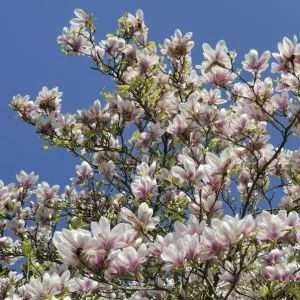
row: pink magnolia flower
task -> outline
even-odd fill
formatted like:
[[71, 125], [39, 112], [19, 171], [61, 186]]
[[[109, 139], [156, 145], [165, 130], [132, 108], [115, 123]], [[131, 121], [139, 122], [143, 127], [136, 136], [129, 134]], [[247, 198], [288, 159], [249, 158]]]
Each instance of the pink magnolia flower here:
[[96, 255], [100, 255], [104, 253], [104, 251], [100, 249], [99, 244], [96, 238], [92, 238], [90, 232], [82, 229], [72, 230], [63, 229], [61, 232], [56, 231], [54, 235], [53, 242], [64, 262], [70, 265], [80, 266], [82, 262], [88, 262], [90, 258]]
[[91, 224], [91, 229], [94, 237], [97, 239], [101, 249], [109, 250], [112, 249], [119, 249], [125, 247], [129, 238], [128, 234], [130, 234], [130, 231], [128, 231], [128, 227], [124, 224], [119, 224], [115, 226], [111, 231], [110, 228], [110, 222], [107, 218], [103, 217], [101, 217], [99, 221], [99, 223], [93, 222]]
[[286, 112], [289, 110], [291, 103], [292, 105], [293, 100], [291, 97], [289, 100], [289, 95], [287, 91], [284, 91], [280, 94], [282, 95], [275, 94], [272, 98], [272, 99], [275, 103], [278, 109], [283, 111]]
[[142, 244], [137, 251], [134, 247], [130, 246], [126, 248], [119, 252], [118, 256], [118, 260], [121, 265], [127, 268], [130, 272], [135, 273], [137, 273], [141, 264], [146, 260], [145, 256], [147, 252], [146, 245], [147, 244]]
[[155, 193], [157, 185], [156, 179], [152, 179], [148, 176], [141, 176], [143, 177], [137, 176], [134, 181], [131, 185], [132, 191], [134, 195], [137, 199], [144, 199], [152, 195], [152, 196], [156, 194]]
[[193, 236], [195, 233], [199, 235], [199, 237], [202, 233], [205, 227], [206, 222], [203, 219], [200, 223], [198, 220], [195, 215], [191, 215], [188, 221], [184, 224], [178, 221], [177, 220], [174, 224], [174, 228], [176, 232], [177, 233], [181, 236], [183, 237], [187, 235]]
[[32, 172], [29, 174], [22, 170], [19, 175], [16, 175], [16, 178], [19, 183], [21, 187], [27, 188], [35, 184], [37, 181], [39, 177], [38, 175], [35, 176], [34, 172]]
[[196, 233], [192, 235], [187, 235], [183, 238], [186, 245], [186, 258], [190, 260], [196, 261], [200, 258], [203, 251], [203, 247], [200, 242], [200, 238], [198, 234]]
[[[226, 44], [224, 40], [222, 40], [217, 43], [216, 48], [214, 51], [211, 47], [211, 46], [206, 43], [202, 44], [203, 49], [203, 53], [204, 57], [209, 61], [202, 63], [203, 69], [205, 74], [209, 72], [214, 66], [218, 66], [222, 67], [231, 68], [231, 62], [230, 58], [228, 54], [228, 50], [226, 46]], [[198, 67], [199, 69], [199, 66], [195, 66]]]
[[273, 249], [273, 250], [262, 258], [264, 264], [267, 265], [272, 265], [276, 264], [284, 263], [285, 260], [284, 255], [284, 251], [277, 249]]
[[75, 33], [76, 34], [79, 30], [79, 26], [75, 25], [72, 25], [70, 28], [66, 27], [63, 28], [62, 35], [60, 36], [58, 36], [57, 41], [59, 47], [62, 47], [66, 49], [71, 50], [70, 44], [69, 41]]
[[164, 48], [161, 50], [162, 54], [167, 56], [171, 61], [175, 61], [181, 57], [181, 56], [185, 56], [191, 53], [191, 49], [194, 47], [194, 43], [195, 42], [191, 41], [192, 33], [190, 32], [186, 33], [183, 37], [180, 30], [176, 29], [173, 36], [171, 42], [169, 39], [165, 39], [164, 44]]
[[139, 41], [144, 45], [146, 44], [147, 30], [149, 29], [145, 27], [144, 20], [144, 14], [142, 10], [138, 9], [135, 16], [131, 15], [130, 13], [123, 17], [118, 20], [119, 26], [122, 32], [124, 32], [124, 31], [129, 34], [135, 34], [138, 38], [139, 36]]
[[174, 117], [176, 116], [179, 109], [180, 99], [175, 97], [175, 95], [170, 92], [166, 92], [161, 98], [158, 104], [162, 112], [172, 117]]
[[99, 46], [97, 44], [92, 50], [91, 54], [95, 62], [100, 62], [100, 61], [103, 57], [105, 53], [105, 50]]
[[233, 218], [230, 216], [226, 215], [223, 220], [213, 219], [212, 219], [211, 223], [211, 227], [215, 232], [217, 235], [217, 241], [221, 244], [225, 246], [238, 242], [242, 237], [241, 233], [242, 227], [242, 226], [241, 222], [237, 219]]
[[58, 91], [58, 87], [56, 87], [50, 90], [45, 86], [44, 86], [40, 92], [36, 99], [36, 102], [42, 110], [43, 109], [46, 113], [50, 113], [52, 111], [59, 111], [61, 106], [60, 103], [62, 101], [61, 97], [64, 93]]
[[78, 278], [72, 278], [68, 283], [68, 287], [69, 287], [71, 292], [74, 292], [79, 294], [83, 294], [90, 295], [93, 290], [98, 286], [98, 282], [86, 277], [82, 278]]
[[100, 44], [101, 47], [105, 49], [110, 53], [121, 51], [124, 49], [126, 43], [124, 39], [116, 37], [110, 37], [106, 40], [102, 40]]
[[74, 14], [78, 17], [70, 20], [70, 23], [74, 25], [82, 26], [83, 25], [85, 26], [89, 21], [89, 16], [81, 9], [78, 8], [74, 10]]
[[207, 82], [213, 84], [214, 84], [218, 87], [224, 87], [229, 84], [230, 84], [234, 81], [237, 76], [237, 75], [226, 69], [216, 66], [210, 72], [206, 73], [204, 73], [204, 75], [207, 79]]
[[285, 233], [286, 226], [282, 220], [275, 215], [271, 215], [268, 211], [263, 211], [256, 219], [256, 224], [258, 233], [257, 234], [257, 239], [261, 240], [266, 241], [276, 240], [282, 237], [286, 232]]
[[31, 277], [30, 282], [24, 286], [27, 293], [31, 295], [32, 299], [36, 299], [36, 300], [59, 294], [60, 294], [70, 277], [70, 271], [66, 271], [61, 277], [58, 274], [54, 273], [51, 276], [47, 273], [45, 273], [42, 279], [38, 278]]
[[103, 175], [105, 180], [107, 180], [111, 178], [114, 175], [115, 171], [115, 166], [114, 162], [110, 160], [111, 161], [106, 162], [102, 162], [98, 168], [101, 175]]
[[245, 70], [251, 72], [255, 74], [258, 74], [266, 70], [268, 66], [268, 62], [271, 56], [271, 55], [270, 51], [265, 51], [260, 58], [259, 60], [258, 57], [258, 52], [255, 50], [250, 50], [248, 54], [245, 55], [245, 61], [242, 62], [243, 66]]
[[146, 48], [142, 50], [142, 52], [137, 54], [138, 63], [137, 72], [143, 77], [150, 74], [154, 65], [158, 63], [159, 59], [160, 58], [156, 55], [150, 55], [149, 51]]
[[76, 56], [78, 56], [81, 54], [83, 54], [90, 55], [93, 47], [92, 43], [89, 41], [87, 32], [81, 32], [81, 34], [80, 35], [76, 33], [77, 34], [71, 34], [69, 37], [68, 42], [66, 47], [67, 51], [68, 49], [73, 50]]
[[294, 36], [294, 40], [293, 42], [286, 37], [284, 38], [282, 43], [278, 43], [278, 47], [279, 53], [272, 53], [273, 56], [279, 63], [280, 64], [272, 63], [271, 68], [271, 72], [274, 73], [280, 73], [287, 74], [288, 72], [293, 70], [292, 57], [294, 54], [295, 56], [295, 62], [299, 63], [300, 51], [300, 47], [298, 43], [297, 45], [297, 38], [298, 37]]
[[173, 135], [179, 135], [183, 133], [184, 133], [188, 126], [188, 124], [185, 116], [181, 114], [177, 114], [175, 118], [174, 117], [173, 122], [169, 121], [169, 125], [167, 129], [167, 132]]
[[123, 207], [121, 210], [121, 215], [124, 220], [126, 220], [131, 223], [132, 227], [138, 232], [142, 230], [146, 232], [149, 231], [154, 230], [157, 225], [159, 224], [160, 218], [158, 217], [152, 217], [153, 213], [153, 209], [149, 208], [148, 204], [144, 202], [143, 203], [139, 205], [138, 212], [138, 217], [135, 216], [132, 212], [132, 211], [127, 208]]
[[149, 130], [150, 135], [152, 138], [156, 138], [163, 135], [165, 132], [166, 131], [162, 126], [160, 122], [155, 123], [155, 124], [151, 122], [147, 125]]
[[163, 250], [163, 247], [168, 246], [176, 241], [177, 238], [183, 236], [180, 234], [173, 233], [169, 233], [163, 237], [161, 235], [157, 235], [155, 242], [149, 245], [149, 253], [150, 253], [155, 256], [162, 254]]
[[77, 184], [79, 184], [83, 182], [88, 176], [92, 176], [93, 175], [93, 171], [89, 164], [85, 161], [84, 161], [80, 164], [82, 165], [76, 165], [76, 171], [78, 175], [78, 177], [73, 179], [73, 181]]
[[299, 266], [294, 262], [287, 264], [285, 263], [273, 266], [265, 266], [267, 267], [263, 268], [263, 272], [269, 279], [273, 281], [277, 280], [285, 282], [288, 282], [290, 278], [293, 274], [295, 271], [299, 270]]
[[194, 182], [196, 178], [197, 174], [198, 176], [197, 166], [195, 162], [192, 158], [183, 155], [179, 155], [178, 160], [182, 163], [184, 168], [177, 166], [172, 167], [171, 172], [173, 176], [179, 178], [184, 181], [189, 182]]
[[[219, 276], [220, 279], [226, 282], [232, 283], [237, 279], [235, 278], [238, 277], [235, 275], [239, 273], [240, 267], [238, 263], [234, 264], [229, 261], [225, 261], [224, 267], [220, 267], [220, 271], [221, 273]], [[240, 277], [240, 275], [238, 276], [239, 277]]]
[[143, 162], [139, 165], [137, 166], [137, 170], [141, 176], [148, 176], [153, 177], [154, 174], [156, 170], [156, 163], [155, 161], [149, 166], [147, 163]]
[[198, 190], [195, 194], [195, 197], [196, 203], [190, 203], [188, 207], [194, 215], [199, 215], [199, 214], [201, 210], [207, 214], [214, 215], [220, 215], [221, 212], [222, 214], [222, 201], [218, 200], [215, 195], [211, 195], [206, 198], [202, 197], [201, 201], [200, 199]]
[[46, 206], [52, 207], [56, 205], [57, 205], [60, 200], [60, 198], [57, 194], [60, 187], [59, 185], [55, 185], [51, 187], [50, 187], [48, 183], [44, 181], [40, 184], [38, 184], [36, 192], [37, 198], [37, 200], [40, 204], [44, 204]]
[[182, 238], [179, 238], [173, 243], [167, 246], [163, 246], [163, 254], [162, 252], [161, 257], [166, 263], [162, 269], [165, 270], [170, 270], [170, 269], [184, 266], [186, 260], [187, 248]]
[[25, 227], [25, 221], [22, 219], [15, 219], [15, 218], [10, 221], [10, 222], [7, 226], [7, 228], [13, 231], [15, 235], [16, 234], [20, 234], [26, 231], [27, 229]]

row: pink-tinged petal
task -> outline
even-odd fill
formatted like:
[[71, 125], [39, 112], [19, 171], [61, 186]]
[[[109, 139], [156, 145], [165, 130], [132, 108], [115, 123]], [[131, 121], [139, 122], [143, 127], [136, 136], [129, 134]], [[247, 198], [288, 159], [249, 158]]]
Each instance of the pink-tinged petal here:
[[74, 10], [74, 13], [77, 17], [84, 18], [87, 16], [85, 12], [81, 9], [78, 9], [78, 8]]
[[293, 55], [294, 47], [294, 46], [291, 40], [286, 37], [283, 40], [283, 48], [282, 46], [283, 54], [287, 57], [285, 58], [289, 58]]
[[182, 34], [180, 30], [178, 29], [176, 29], [174, 34], [175, 40], [176, 38], [177, 43], [181, 43], [182, 41]]
[[139, 221], [143, 222], [144, 223], [148, 223], [148, 222], [151, 217], [153, 213], [153, 211], [145, 202], [141, 204], [140, 205], [138, 209], [138, 217]]
[[127, 208], [123, 207], [122, 209], [121, 207], [121, 211], [120, 216], [125, 220], [131, 222], [134, 220], [137, 221], [137, 219], [135, 215], [134, 215], [132, 211]]
[[209, 44], [205, 43], [202, 46], [204, 53], [203, 52], [204, 57], [210, 61], [214, 61], [215, 59], [215, 53], [212, 48], [211, 48]]

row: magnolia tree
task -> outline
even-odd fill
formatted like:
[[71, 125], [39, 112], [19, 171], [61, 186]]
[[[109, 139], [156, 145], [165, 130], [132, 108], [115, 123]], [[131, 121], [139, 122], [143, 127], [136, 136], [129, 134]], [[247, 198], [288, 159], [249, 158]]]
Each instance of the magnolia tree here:
[[[6, 185], [0, 181], [1, 219], [0, 255], [1, 259], [0, 299], [169, 299], [300, 299], [300, 150], [292, 151], [287, 150], [291, 136], [300, 135], [300, 44], [285, 37], [278, 45], [279, 53], [272, 53], [276, 61], [271, 63], [271, 73], [279, 74], [277, 80], [263, 76], [271, 56], [269, 50], [260, 55], [253, 49], [246, 55], [241, 67], [233, 65], [237, 54], [229, 50], [224, 41], [219, 41], [215, 47], [203, 43], [204, 60], [193, 69], [191, 51], [194, 45], [191, 32], [184, 35], [177, 29], [173, 36], [158, 47], [154, 41], [147, 41], [147, 29], [142, 11], [138, 10], [135, 16], [126, 13], [118, 22], [118, 30], [99, 43], [95, 41], [95, 19], [80, 9], [76, 9], [70, 28], [65, 27], [57, 43], [67, 55], [85, 56], [90, 59], [93, 70], [111, 77], [116, 85], [116, 91], [109, 93], [102, 91], [102, 98], [73, 115], [60, 113], [62, 92], [44, 87], [33, 102], [28, 96], [16, 95], [9, 104], [22, 120], [36, 128], [48, 147], [63, 147], [80, 160], [72, 184], [59, 191], [59, 185], [50, 186], [46, 181], [38, 183], [38, 176], [21, 171], [16, 177], [17, 183]], [[276, 135], [277, 144], [270, 144], [270, 134]]]

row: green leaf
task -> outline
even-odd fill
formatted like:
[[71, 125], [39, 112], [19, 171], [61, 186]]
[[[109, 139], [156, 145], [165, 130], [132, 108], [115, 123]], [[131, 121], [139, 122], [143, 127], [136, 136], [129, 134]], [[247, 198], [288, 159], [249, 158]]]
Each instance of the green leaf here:
[[148, 41], [148, 46], [153, 47], [151, 46], [155, 46], [155, 41], [150, 41], [149, 43]]
[[106, 35], [107, 38], [114, 37], [114, 35], [109, 33], [107, 34]]
[[21, 248], [22, 252], [26, 257], [30, 257], [32, 254], [32, 249], [31, 245], [29, 241], [22, 241]]
[[293, 287], [292, 287], [288, 289], [288, 291], [296, 296], [298, 300], [300, 299], [300, 290]]
[[265, 244], [261, 246], [261, 250], [267, 248], [268, 248], [273, 244]]
[[61, 49], [62, 52], [69, 56], [69, 51], [65, 50], [66, 49]]
[[269, 291], [268, 287], [266, 286], [265, 286], [261, 289], [261, 293], [264, 295], [266, 295]]
[[58, 141], [55, 145], [57, 146], [55, 147], [64, 147], [64, 143], [62, 141]]
[[138, 138], [140, 134], [141, 133], [137, 130], [138, 131], [135, 131], [132, 137], [133, 140], [139, 139]]
[[80, 215], [77, 217], [73, 217], [70, 224], [69, 223], [69, 228], [72, 229], [76, 229], [80, 228], [80, 227], [82, 224], [83, 217], [84, 216]]
[[43, 147], [46, 151], [47, 149], [48, 151], [49, 145], [46, 141], [43, 146]]
[[124, 92], [130, 89], [130, 85], [118, 85], [118, 89], [119, 88], [121, 92]]

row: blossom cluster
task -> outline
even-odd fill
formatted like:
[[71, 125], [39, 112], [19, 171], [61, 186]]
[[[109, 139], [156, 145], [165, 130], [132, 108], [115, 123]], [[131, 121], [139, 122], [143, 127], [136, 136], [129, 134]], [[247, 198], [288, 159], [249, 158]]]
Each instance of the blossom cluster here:
[[[16, 176], [17, 184], [5, 184], [0, 180], [0, 299], [126, 299], [130, 300], [165, 299], [292, 299], [299, 297], [300, 281], [300, 150], [288, 150], [291, 138], [296, 139], [300, 134], [299, 88], [300, 84], [300, 44], [287, 38], [278, 44], [278, 53], [272, 54], [276, 61], [271, 63], [271, 73], [280, 76], [276, 79], [263, 75], [270, 65], [271, 51], [260, 53], [251, 49], [238, 67], [236, 52], [228, 49], [225, 41], [221, 40], [214, 46], [203, 43], [204, 60], [193, 68], [192, 51], [194, 44], [191, 31], [183, 35], [178, 28], [172, 37], [158, 45], [153, 41], [148, 41], [148, 32], [141, 9], [134, 15], [127, 13], [118, 21], [118, 28], [115, 34], [107, 34], [106, 39], [95, 43], [96, 19], [80, 9], [75, 9], [75, 17], [56, 40], [66, 55], [84, 56], [91, 61], [92, 69], [106, 76], [110, 76], [117, 86], [115, 91], [101, 93], [102, 98], [73, 114], [61, 112], [62, 92], [57, 88], [42, 88], [34, 101], [28, 96], [16, 95], [9, 104], [23, 121], [35, 127], [41, 138], [45, 140], [44, 149], [63, 147], [79, 159], [70, 185], [61, 192], [58, 185], [51, 186], [45, 181], [38, 183], [39, 176], [22, 171]], [[276, 145], [271, 141], [274, 134], [277, 138]]]

